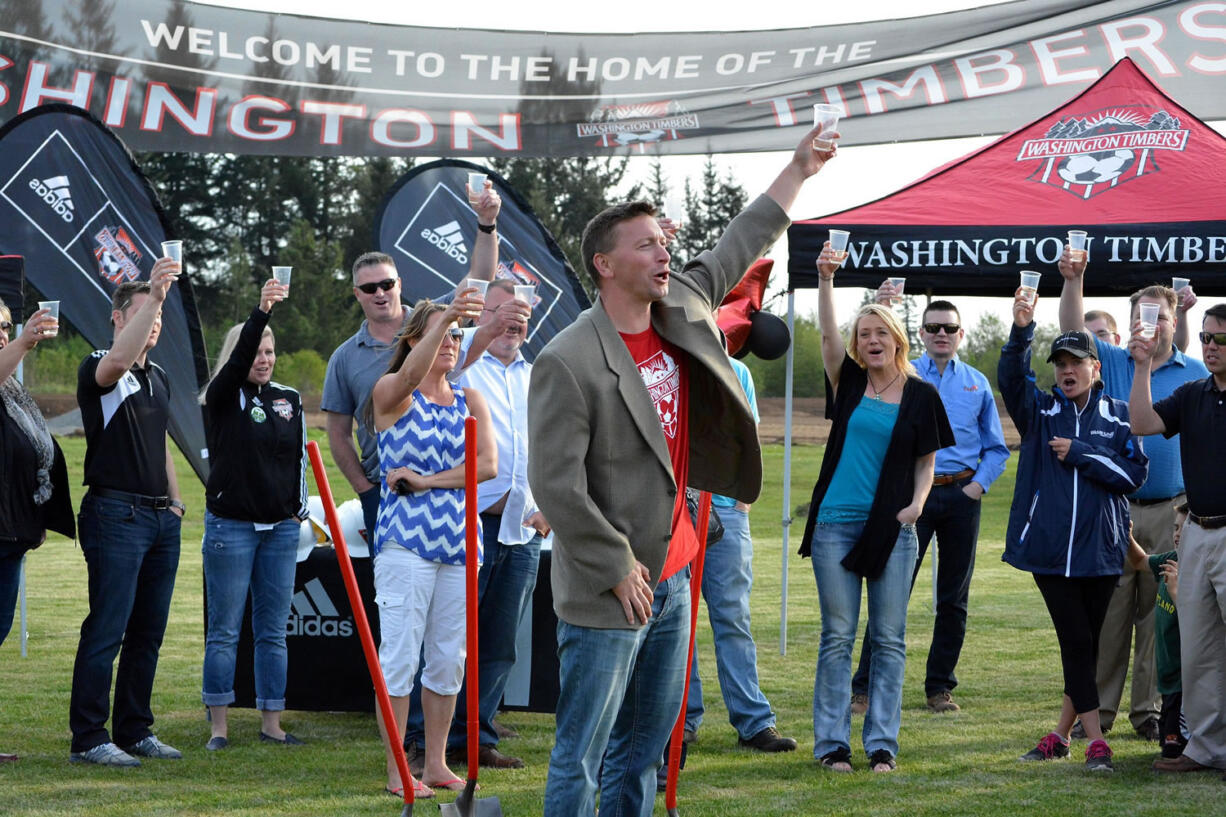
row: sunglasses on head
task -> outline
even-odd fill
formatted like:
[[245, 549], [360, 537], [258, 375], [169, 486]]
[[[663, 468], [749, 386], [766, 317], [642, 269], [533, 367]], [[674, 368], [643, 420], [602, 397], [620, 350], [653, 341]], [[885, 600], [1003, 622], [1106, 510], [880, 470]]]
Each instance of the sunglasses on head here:
[[381, 281], [362, 284], [357, 286], [357, 289], [368, 295], [373, 295], [377, 290], [390, 291], [397, 283], [399, 279], [390, 278]]
[[1199, 335], [1200, 341], [1204, 344], [1208, 344], [1212, 342], [1220, 347], [1226, 347], [1226, 332], [1218, 332], [1214, 333], [1202, 331]]
[[960, 329], [960, 325], [956, 323], [925, 323], [923, 326], [924, 331], [933, 335], [938, 334], [940, 330], [944, 329], [946, 334], [951, 336], [957, 333]]

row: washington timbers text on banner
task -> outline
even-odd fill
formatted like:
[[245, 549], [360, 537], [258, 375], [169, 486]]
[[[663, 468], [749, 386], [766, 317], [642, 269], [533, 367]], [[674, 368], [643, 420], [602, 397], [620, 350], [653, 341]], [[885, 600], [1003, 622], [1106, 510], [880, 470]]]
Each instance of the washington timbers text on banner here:
[[0, 0], [0, 123], [43, 103], [68, 103], [88, 110], [137, 150], [323, 155], [561, 156], [635, 152], [667, 154], [791, 149], [815, 102], [838, 104], [855, 124], [845, 127], [844, 145], [1001, 133], [1045, 111], [1092, 83], [1123, 57], [1131, 58], [1204, 119], [1226, 118], [1221, 76], [1226, 70], [1226, 3], [1031, 0], [901, 20], [770, 31], [607, 35], [437, 29], [312, 18], [162, 0]]

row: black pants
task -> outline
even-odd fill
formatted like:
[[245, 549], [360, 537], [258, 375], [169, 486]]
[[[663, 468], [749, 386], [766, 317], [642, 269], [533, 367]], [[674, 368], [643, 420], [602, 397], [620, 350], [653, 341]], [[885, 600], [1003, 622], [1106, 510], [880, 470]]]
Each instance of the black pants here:
[[1182, 708], [1182, 692], [1162, 694], [1162, 706], [1159, 720], [1162, 757], [1172, 758], [1178, 757], [1182, 752], [1187, 740], [1183, 737]]
[[1119, 576], [1074, 577], [1034, 574], [1034, 579], [1043, 597], [1055, 628], [1060, 648], [1064, 682], [1064, 692], [1071, 700], [1075, 710], [1078, 714], [1097, 710], [1099, 706], [1096, 678], [1096, 669], [1100, 631]]
[[[937, 603], [931, 643], [926, 666], [925, 693], [929, 697], [956, 688], [955, 670], [965, 638], [969, 595], [980, 523], [981, 502], [971, 499], [961, 489], [974, 478], [967, 478], [947, 485], [934, 487], [916, 524], [918, 552], [912, 579], [912, 589], [922, 567], [925, 553], [935, 533], [939, 555], [936, 584]], [[853, 693], [868, 694], [871, 642], [864, 637], [858, 666], [852, 681]]]

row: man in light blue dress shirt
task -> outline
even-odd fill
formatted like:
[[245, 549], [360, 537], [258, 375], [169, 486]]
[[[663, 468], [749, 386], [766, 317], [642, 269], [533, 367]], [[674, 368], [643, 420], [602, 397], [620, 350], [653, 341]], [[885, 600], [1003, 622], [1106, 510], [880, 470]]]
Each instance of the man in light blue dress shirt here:
[[[956, 445], [937, 451], [933, 487], [917, 525], [918, 551], [912, 586], [920, 570], [927, 547], [935, 533], [939, 553], [936, 588], [937, 609], [926, 669], [925, 690], [929, 710], [936, 713], [953, 712], [961, 709], [951, 695], [958, 682], [954, 673], [965, 637], [970, 583], [973, 573], [983, 495], [1004, 470], [1009, 455], [991, 386], [986, 376], [957, 357], [957, 350], [965, 335], [957, 308], [947, 300], [930, 301], [923, 313], [920, 337], [927, 351], [914, 363], [920, 376], [938, 390], [955, 434]], [[866, 707], [871, 650], [865, 638], [858, 669], [853, 680], [853, 711]], [[878, 300], [888, 299], [887, 284], [878, 292]]]

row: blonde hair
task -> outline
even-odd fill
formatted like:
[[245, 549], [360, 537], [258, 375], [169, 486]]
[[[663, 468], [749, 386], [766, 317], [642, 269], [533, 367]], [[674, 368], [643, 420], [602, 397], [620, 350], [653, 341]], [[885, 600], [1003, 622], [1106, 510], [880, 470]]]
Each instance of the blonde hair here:
[[12, 316], [10, 308], [6, 305], [2, 298], [0, 300], [0, 315], [3, 315], [3, 319], [7, 321], [12, 321]]
[[[208, 388], [215, 379], [232, 354], [245, 324], [240, 323], [233, 326], [229, 329], [224, 337], [222, 345], [210, 376], [209, 382], [199, 391], [198, 400], [200, 405], [205, 405]], [[261, 342], [265, 337], [275, 339], [271, 327], [266, 325], [261, 335]]]
[[860, 358], [857, 343], [858, 327], [861, 320], [869, 316], [875, 316], [883, 322], [896, 344], [896, 350], [894, 360], [897, 369], [909, 377], [917, 376], [917, 371], [909, 360], [910, 345], [904, 327], [892, 310], [880, 304], [866, 304], [860, 308], [850, 327], [850, 336], [846, 346], [850, 357], [864, 370], [868, 365]]

